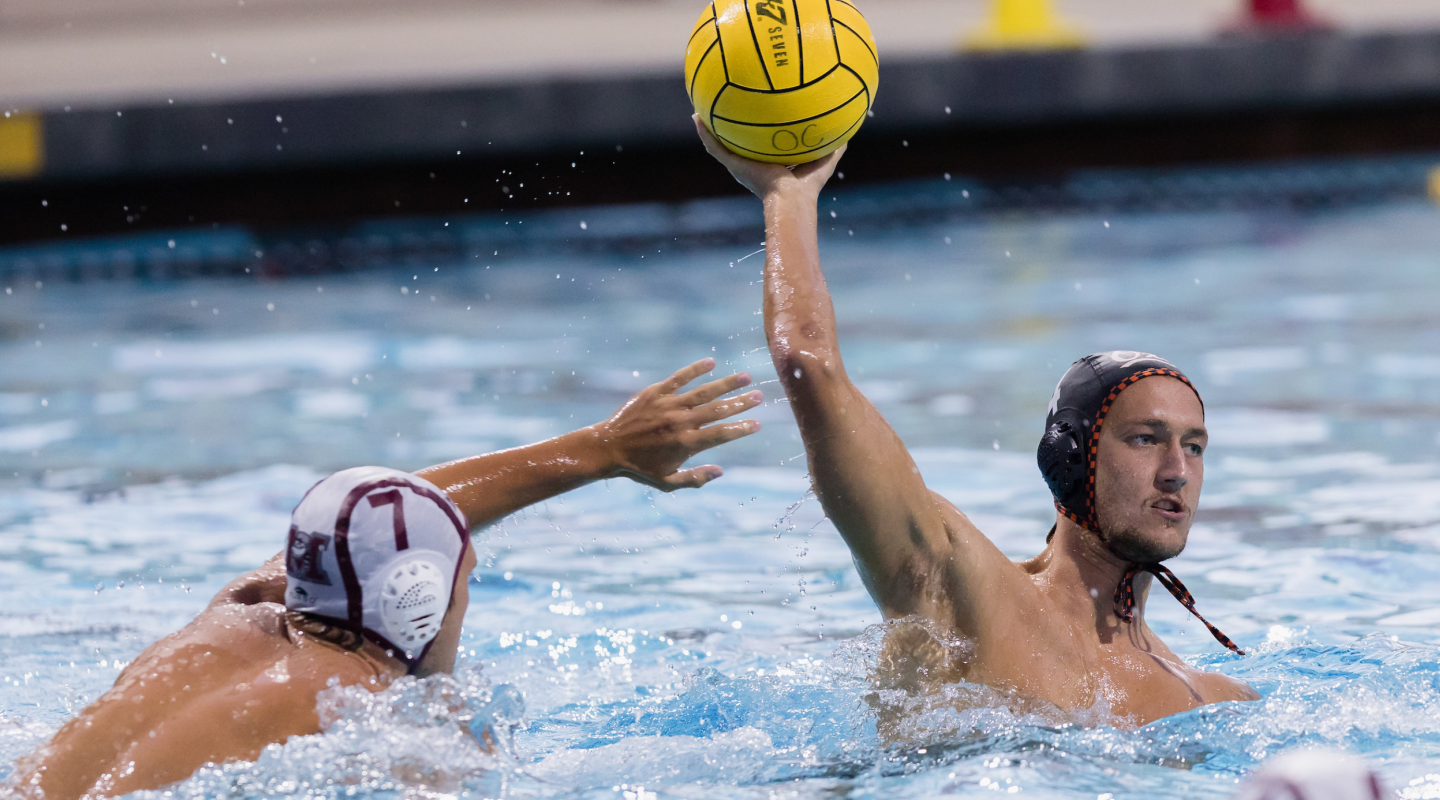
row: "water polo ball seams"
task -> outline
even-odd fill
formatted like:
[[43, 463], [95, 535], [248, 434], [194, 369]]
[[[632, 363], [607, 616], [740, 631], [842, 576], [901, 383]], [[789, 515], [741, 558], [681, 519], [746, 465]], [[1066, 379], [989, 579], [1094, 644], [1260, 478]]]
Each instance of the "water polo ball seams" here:
[[754, 20], [747, 1], [745, 10], [746, 12], [745, 16], [747, 24], [749, 28], [751, 39], [754, 45], [756, 53], [762, 55], [759, 59], [760, 67], [768, 86], [771, 91], [775, 90], [774, 80], [772, 76], [770, 67], [763, 58], [764, 50], [760, 44], [759, 39], [754, 26]]
[[878, 57], [868, 25], [852, 3], [827, 0], [715, 0], [705, 6], [686, 44], [686, 91], [693, 108], [711, 134], [731, 151], [752, 159], [789, 165], [811, 161], [837, 150], [862, 126], [873, 104], [878, 78]]
[[[817, 152], [823, 155], [838, 149], [846, 143], [845, 139], [863, 122], [862, 118], [856, 120], [838, 136], [806, 150], [786, 152], [785, 157], [791, 157], [809, 155]], [[771, 159], [776, 158], [775, 153], [745, 147], [727, 137], [712, 130], [712, 134], [728, 148], [740, 155], [758, 159]], [[758, 125], [750, 127], [764, 127]], [[715, 117], [723, 120], [723, 117]]]

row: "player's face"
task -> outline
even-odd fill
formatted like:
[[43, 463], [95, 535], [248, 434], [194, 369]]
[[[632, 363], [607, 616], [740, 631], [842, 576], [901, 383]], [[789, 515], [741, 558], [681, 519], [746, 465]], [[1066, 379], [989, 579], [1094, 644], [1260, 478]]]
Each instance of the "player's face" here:
[[474, 546], [467, 549], [452, 591], [452, 598], [439, 632], [425, 656], [416, 667], [415, 674], [420, 677], [440, 672], [449, 673], [453, 671], [457, 656], [463, 620], [469, 602], [468, 579], [477, 563]]
[[1096, 501], [1099, 523], [1113, 549], [1122, 557], [1139, 562], [1158, 562], [1179, 554], [1184, 549], [1197, 505], [1203, 479], [1203, 452], [1208, 442], [1202, 406], [1193, 391], [1178, 379], [1158, 376], [1143, 379], [1122, 391], [1105, 418], [1097, 453], [1096, 468]]

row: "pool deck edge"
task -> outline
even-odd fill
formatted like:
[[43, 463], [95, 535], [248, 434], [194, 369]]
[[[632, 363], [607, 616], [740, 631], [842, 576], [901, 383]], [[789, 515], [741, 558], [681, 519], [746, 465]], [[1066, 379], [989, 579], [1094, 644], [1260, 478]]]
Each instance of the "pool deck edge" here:
[[[230, 173], [414, 160], [493, 158], [591, 148], [675, 146], [693, 137], [687, 100], [679, 77], [647, 73], [617, 77], [532, 79], [475, 85], [105, 108], [40, 110], [38, 117], [43, 145], [33, 169], [19, 177], [35, 180], [77, 180]], [[1325, 33], [1269, 38], [1236, 37], [1170, 46], [914, 58], [886, 61], [868, 134], [1061, 124], [1079, 121], [1342, 108], [1401, 103], [1440, 108], [1440, 30], [1397, 33]]]

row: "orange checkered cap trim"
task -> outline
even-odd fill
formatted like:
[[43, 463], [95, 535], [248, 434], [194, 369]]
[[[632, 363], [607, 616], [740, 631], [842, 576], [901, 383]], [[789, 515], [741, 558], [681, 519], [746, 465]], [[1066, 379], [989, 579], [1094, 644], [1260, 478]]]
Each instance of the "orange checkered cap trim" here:
[[1148, 368], [1134, 373], [1121, 381], [1113, 387], [1101, 405], [1094, 422], [1086, 451], [1087, 476], [1086, 474], [1087, 512], [1084, 520], [1071, 516], [1077, 523], [1103, 537], [1099, 524], [1095, 493], [1096, 471], [1096, 462], [1101, 432], [1109, 410], [1123, 390], [1145, 378], [1157, 376], [1171, 377], [1182, 381], [1193, 391], [1203, 407], [1203, 402], [1198, 391], [1185, 375], [1177, 370], [1160, 368]]

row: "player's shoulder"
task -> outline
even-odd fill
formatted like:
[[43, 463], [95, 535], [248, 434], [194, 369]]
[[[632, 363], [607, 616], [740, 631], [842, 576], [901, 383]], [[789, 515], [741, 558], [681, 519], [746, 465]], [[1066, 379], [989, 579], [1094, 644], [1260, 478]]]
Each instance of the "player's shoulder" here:
[[289, 634], [284, 607], [271, 603], [211, 607], [196, 621], [188, 635], [180, 638], [173, 653], [190, 668], [213, 676], [231, 676], [218, 682], [200, 678], [200, 683], [229, 687], [219, 694], [229, 699], [242, 688], [246, 699], [264, 707], [298, 701], [307, 709], [313, 711], [313, 695], [333, 685], [364, 685], [373, 692], [384, 686], [373, 686], [379, 673], [365, 658], [344, 649], [313, 641], [295, 641]]
[[283, 669], [288, 673], [280, 676], [283, 681], [299, 682], [307, 691], [317, 693], [328, 688], [357, 686], [372, 692], [380, 691], [390, 684], [392, 676], [386, 674], [360, 655], [334, 647], [316, 646], [300, 648], [290, 654]]
[[204, 645], [230, 651], [250, 652], [259, 655], [288, 644], [284, 619], [285, 607], [276, 603], [264, 602], [249, 604], [231, 603], [212, 605], [204, 610], [191, 623], [162, 641], [172, 645]]
[[152, 685], [157, 681], [191, 686], [196, 696], [217, 688], [232, 686], [241, 682], [282, 655], [286, 644], [283, 633], [277, 631], [268, 609], [240, 606], [211, 606], [183, 628], [146, 647], [123, 671], [105, 697], [156, 695]]
[[962, 511], [951, 501], [933, 490], [931, 494], [937, 503], [949, 543], [960, 563], [983, 569], [987, 572], [1017, 580], [1025, 578], [1025, 572], [1018, 563], [1013, 561]]
[[957, 507], [947, 499], [932, 492], [937, 499], [949, 544], [947, 593], [957, 614], [969, 622], [960, 622], [961, 628], [975, 635], [986, 629], [997, 630], [1021, 623], [1022, 619], [1045, 619], [1044, 615], [1037, 616], [1045, 601], [1025, 565], [1011, 559]]
[[269, 560], [261, 567], [236, 578], [220, 590], [211, 601], [210, 608], [233, 605], [245, 606], [266, 603], [283, 603], [286, 584], [285, 564], [282, 557], [278, 555]]
[[1260, 695], [1248, 684], [1236, 678], [1217, 672], [1197, 670], [1199, 683], [1206, 703], [1233, 701], [1251, 701], [1260, 699]]

